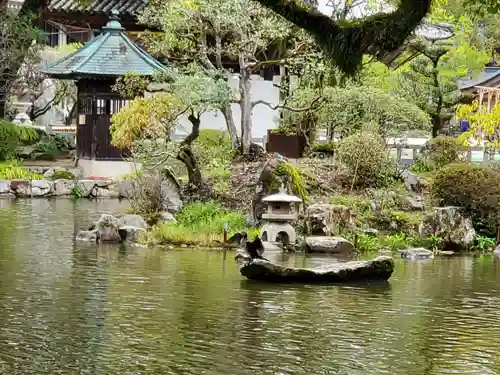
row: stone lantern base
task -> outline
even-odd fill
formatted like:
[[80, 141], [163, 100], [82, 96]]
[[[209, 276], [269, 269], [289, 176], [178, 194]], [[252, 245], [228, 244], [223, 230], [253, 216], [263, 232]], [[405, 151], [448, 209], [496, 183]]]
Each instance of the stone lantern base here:
[[281, 242], [284, 244], [294, 244], [296, 241], [296, 234], [295, 230], [290, 223], [284, 222], [266, 222], [262, 227], [260, 231], [260, 238], [264, 241], [277, 242]]

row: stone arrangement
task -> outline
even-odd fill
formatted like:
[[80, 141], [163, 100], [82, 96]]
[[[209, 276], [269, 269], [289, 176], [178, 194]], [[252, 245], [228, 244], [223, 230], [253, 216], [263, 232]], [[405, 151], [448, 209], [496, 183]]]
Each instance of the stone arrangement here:
[[127, 180], [120, 181], [106, 180], [71, 180], [61, 179], [56, 181], [44, 180], [0, 180], [0, 198], [33, 198], [56, 197], [98, 198], [127, 198], [127, 193], [131, 187], [132, 182]]

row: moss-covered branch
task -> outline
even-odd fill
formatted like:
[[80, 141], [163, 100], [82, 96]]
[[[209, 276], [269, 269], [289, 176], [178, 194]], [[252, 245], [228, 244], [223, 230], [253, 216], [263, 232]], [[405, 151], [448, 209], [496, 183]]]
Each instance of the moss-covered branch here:
[[388, 62], [394, 58], [393, 54], [404, 42], [420, 23], [429, 11], [432, 0], [402, 0], [398, 8], [390, 14], [377, 14], [366, 18], [360, 21], [343, 22], [336, 22], [329, 17], [295, 0], [256, 0], [260, 3], [312, 34], [318, 43], [341, 70], [348, 75], [355, 74], [361, 65], [363, 54], [369, 54], [374, 56], [382, 62]]

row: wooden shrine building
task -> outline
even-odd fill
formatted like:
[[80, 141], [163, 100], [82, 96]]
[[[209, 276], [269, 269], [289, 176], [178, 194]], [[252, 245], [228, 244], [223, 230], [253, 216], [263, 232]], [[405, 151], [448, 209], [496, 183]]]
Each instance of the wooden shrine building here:
[[474, 79], [464, 79], [459, 81], [459, 87], [462, 92], [472, 94], [475, 100], [477, 100], [489, 113], [496, 105], [500, 105], [500, 66], [489, 66], [477, 77]]
[[[165, 67], [130, 40], [120, 22], [117, 11], [112, 11], [111, 17], [98, 36], [73, 53], [46, 68], [45, 73], [53, 78], [59, 79], [74, 80], [77, 86], [77, 129], [76, 133], [77, 145], [77, 155], [80, 164], [102, 161], [123, 161], [124, 153], [119, 149], [111, 146], [109, 129], [111, 124], [111, 117], [127, 104], [129, 98], [123, 98], [111, 88], [119, 77], [124, 76], [128, 73], [134, 73], [144, 77], [151, 76], [158, 71], [165, 71]], [[89, 172], [95, 176], [97, 172]]]

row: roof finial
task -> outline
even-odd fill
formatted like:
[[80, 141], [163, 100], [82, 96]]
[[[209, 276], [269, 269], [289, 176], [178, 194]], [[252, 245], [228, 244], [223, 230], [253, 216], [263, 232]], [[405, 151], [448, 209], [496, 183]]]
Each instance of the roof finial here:
[[119, 15], [119, 11], [116, 9], [112, 9], [110, 13], [111, 13], [111, 16], [109, 18], [110, 20], [119, 21], [120, 19]]
[[119, 21], [120, 17], [119, 16], [119, 12], [116, 8], [110, 11], [111, 14], [108, 22], [104, 28], [108, 30], [123, 30], [123, 28]]

